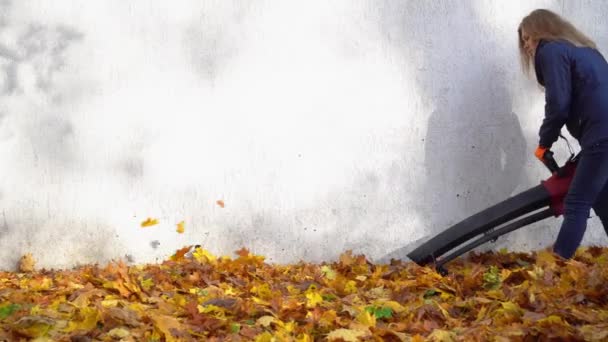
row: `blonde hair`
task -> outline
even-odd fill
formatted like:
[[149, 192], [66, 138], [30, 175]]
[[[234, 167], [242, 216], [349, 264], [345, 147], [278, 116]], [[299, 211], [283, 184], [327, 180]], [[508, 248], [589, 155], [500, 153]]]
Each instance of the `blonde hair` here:
[[559, 40], [565, 40], [579, 47], [589, 47], [597, 50], [595, 42], [590, 39], [569, 22], [557, 14], [547, 9], [538, 9], [533, 11], [523, 19], [518, 28], [519, 47], [520, 57], [523, 69], [525, 73], [529, 72], [532, 63], [531, 58], [526, 52], [524, 48], [524, 42], [522, 38], [522, 28], [531, 39], [538, 41], [542, 39], [550, 41]]

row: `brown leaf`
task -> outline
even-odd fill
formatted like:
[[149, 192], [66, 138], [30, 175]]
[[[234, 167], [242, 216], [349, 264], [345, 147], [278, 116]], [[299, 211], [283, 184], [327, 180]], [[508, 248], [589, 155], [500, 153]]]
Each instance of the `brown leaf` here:
[[179, 332], [183, 331], [186, 329], [180, 321], [177, 318], [165, 315], [157, 314], [153, 312], [149, 312], [149, 316], [153, 322], [156, 329], [163, 334], [167, 342], [178, 342]]
[[202, 306], [209, 305], [213, 305], [219, 307], [220, 307], [231, 310], [235, 308], [236, 308], [236, 304], [238, 303], [237, 299], [233, 298], [213, 298], [202, 303]]
[[185, 256], [190, 250], [192, 246], [186, 246], [176, 251], [176, 252], [171, 258], [171, 260], [175, 261], [179, 261], [183, 260]]
[[26, 316], [22, 317], [14, 323], [11, 327], [13, 331], [21, 335], [33, 338], [40, 337], [46, 335], [53, 326], [55, 326], [56, 322], [55, 320], [48, 317], [37, 315], [32, 316]]
[[128, 308], [124, 308], [112, 307], [103, 311], [106, 316], [106, 320], [112, 320], [116, 321], [120, 325], [127, 325], [133, 327], [137, 327], [142, 325], [139, 315], [134, 311]]

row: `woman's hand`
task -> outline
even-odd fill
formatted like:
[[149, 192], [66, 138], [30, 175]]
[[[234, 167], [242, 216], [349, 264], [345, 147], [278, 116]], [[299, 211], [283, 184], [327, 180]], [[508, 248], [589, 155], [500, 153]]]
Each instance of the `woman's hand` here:
[[548, 149], [539, 145], [535, 151], [535, 155], [540, 161], [544, 163], [544, 157], [545, 153], [547, 150]]

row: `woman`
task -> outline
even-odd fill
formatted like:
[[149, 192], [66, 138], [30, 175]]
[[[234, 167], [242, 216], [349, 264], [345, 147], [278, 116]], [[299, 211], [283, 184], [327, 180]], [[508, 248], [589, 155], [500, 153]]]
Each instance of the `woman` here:
[[571, 258], [581, 243], [586, 227], [591, 208], [593, 208], [608, 234], [608, 65], [593, 41], [578, 30], [569, 22], [549, 10], [539, 9], [532, 12], [522, 20], [518, 30], [521, 60], [526, 73], [533, 64], [538, 83], [545, 88], [545, 116], [539, 131], [539, 143], [534, 155], [540, 159], [558, 138], [562, 127], [566, 126], [571, 135], [580, 142], [581, 151], [577, 169], [564, 203], [564, 219], [553, 249], [555, 253], [566, 259]]

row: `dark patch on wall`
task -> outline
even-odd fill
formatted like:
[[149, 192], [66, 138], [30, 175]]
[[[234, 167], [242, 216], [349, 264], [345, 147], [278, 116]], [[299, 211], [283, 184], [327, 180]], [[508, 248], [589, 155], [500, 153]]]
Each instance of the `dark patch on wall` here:
[[247, 38], [245, 23], [251, 10], [255, 3], [245, 3], [237, 1], [224, 1], [221, 6], [212, 10], [206, 10], [201, 12], [197, 20], [192, 23], [184, 33], [184, 48], [191, 59], [194, 70], [203, 78], [213, 83], [230, 64], [239, 53], [242, 45]]
[[122, 170], [126, 176], [130, 180], [134, 180], [143, 177], [144, 171], [144, 161], [139, 158], [129, 158], [122, 163]]

